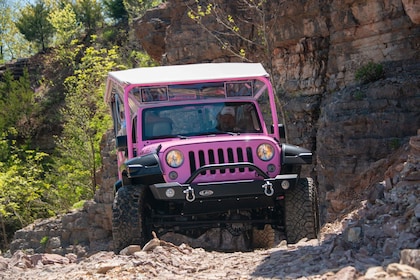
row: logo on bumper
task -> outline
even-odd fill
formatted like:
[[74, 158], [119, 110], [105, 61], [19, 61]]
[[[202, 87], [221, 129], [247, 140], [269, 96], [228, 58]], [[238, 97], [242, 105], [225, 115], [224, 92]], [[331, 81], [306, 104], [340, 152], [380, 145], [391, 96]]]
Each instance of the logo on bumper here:
[[213, 195], [214, 192], [211, 190], [203, 190], [199, 192], [199, 195], [204, 196], [209, 196]]

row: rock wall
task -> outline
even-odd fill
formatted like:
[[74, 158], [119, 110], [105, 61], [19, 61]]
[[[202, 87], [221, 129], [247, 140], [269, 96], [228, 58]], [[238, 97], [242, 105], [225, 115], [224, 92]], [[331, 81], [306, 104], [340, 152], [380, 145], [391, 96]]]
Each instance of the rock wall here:
[[[324, 96], [321, 106], [321, 113], [318, 121], [316, 150], [317, 154], [317, 163], [316, 167], [319, 185], [325, 196], [324, 207], [328, 207], [328, 220], [332, 220], [337, 214], [348, 208], [354, 198], [364, 190], [380, 180], [389, 162], [388, 158], [395, 153], [400, 146], [408, 141], [407, 135], [412, 135], [414, 131], [420, 127], [420, 70], [414, 73], [409, 71], [410, 67], [420, 68], [420, 63], [412, 64], [411, 61], [389, 63], [387, 73], [393, 72], [391, 76], [370, 84], [347, 88]], [[400, 69], [400, 71], [393, 71], [393, 69]]]
[[[281, 102], [287, 128], [289, 142], [306, 147], [314, 151], [318, 162], [303, 170], [318, 179], [324, 220], [332, 220], [348, 206], [350, 197], [343, 194], [361, 191], [386, 167], [381, 164], [387, 156], [410, 136], [415, 135], [420, 123], [420, 23], [419, 18], [420, 2], [411, 0], [372, 0], [290, 1], [269, 1], [268, 34], [272, 45], [269, 62], [260, 52], [248, 53], [251, 59], [262, 63], [269, 68]], [[156, 60], [163, 64], [180, 64], [202, 62], [237, 61], [237, 57], [220, 47], [216, 39], [188, 17], [189, 7], [195, 7], [196, 1], [171, 0], [136, 20], [134, 26], [137, 38], [147, 52]], [[360, 85], [355, 79], [355, 72], [368, 62], [381, 63], [385, 70], [385, 78], [368, 86]], [[229, 13], [244, 12], [238, 8], [241, 1], [220, 1], [215, 4], [222, 5]], [[210, 17], [204, 17], [204, 26], [209, 29], [217, 29], [217, 22]], [[239, 29], [247, 36], [251, 34], [252, 24], [244, 24]], [[238, 43], [233, 39], [232, 44]]]
[[[324, 221], [333, 221], [352, 206], [352, 199], [363, 200], [367, 198], [365, 191], [375, 187], [376, 183], [385, 180], [391, 186], [407, 179], [388, 173], [392, 158], [407, 141], [410, 136], [416, 135], [420, 124], [420, 32], [419, 3], [413, 0], [329, 1], [286, 1], [270, 1], [278, 22], [270, 34], [274, 38], [273, 59], [273, 81], [281, 98], [288, 128], [288, 137], [291, 143], [304, 146], [314, 151], [317, 160], [313, 166], [306, 168], [305, 173], [311, 173], [318, 181]], [[103, 138], [102, 153], [104, 167], [100, 172], [101, 186], [93, 201], [86, 202], [82, 210], [45, 221], [39, 221], [17, 232], [10, 251], [32, 248], [35, 252], [72, 253], [83, 255], [101, 250], [112, 250], [111, 233], [111, 212], [113, 197], [113, 185], [117, 177], [116, 161], [112, 131]], [[239, 60], [218, 46], [216, 41], [188, 17], [187, 5], [194, 5], [196, 1], [170, 0], [135, 22], [135, 32], [139, 41], [151, 56], [163, 64], [176, 64], [201, 62], [235, 61]], [[359, 85], [354, 78], [355, 72], [366, 60], [384, 64], [385, 75], [383, 79], [367, 85]], [[417, 155], [412, 158], [411, 168], [418, 171], [419, 160]], [[266, 61], [258, 60], [259, 53], [251, 54], [255, 60], [271, 65]], [[409, 179], [417, 184], [420, 179], [417, 173], [416, 178]], [[217, 26], [214, 22], [209, 21], [205, 24]], [[416, 218], [419, 219], [418, 210], [416, 206]]]

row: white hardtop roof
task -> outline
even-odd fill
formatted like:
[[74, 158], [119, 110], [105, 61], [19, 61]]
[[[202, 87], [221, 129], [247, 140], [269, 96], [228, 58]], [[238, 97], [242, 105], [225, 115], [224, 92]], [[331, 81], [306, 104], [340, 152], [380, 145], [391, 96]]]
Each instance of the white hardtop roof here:
[[259, 77], [268, 77], [268, 74], [260, 63], [205, 63], [201, 64], [174, 65], [168, 66], [146, 67], [119, 71], [109, 72], [108, 76], [112, 78], [123, 85], [134, 84], [142, 84], [146, 85], [157, 84], [180, 83], [188, 83], [196, 81], [199, 82], [214, 80], [222, 80], [248, 78]]

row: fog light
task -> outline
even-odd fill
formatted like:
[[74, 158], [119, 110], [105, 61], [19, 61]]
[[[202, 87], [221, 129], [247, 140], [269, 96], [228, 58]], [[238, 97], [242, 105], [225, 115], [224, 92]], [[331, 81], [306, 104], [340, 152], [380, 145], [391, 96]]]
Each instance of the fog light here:
[[174, 197], [175, 193], [174, 189], [170, 188], [168, 188], [165, 193], [165, 195], [169, 198], [170, 198]]
[[269, 164], [268, 167], [268, 172], [274, 172], [276, 168], [274, 164]]
[[177, 172], [173, 171], [172, 170], [169, 174], [169, 178], [172, 180], [173, 180], [177, 179], [178, 175]]
[[286, 181], [282, 181], [281, 186], [284, 190], [287, 190], [290, 186], [290, 185], [289, 181], [285, 180]]

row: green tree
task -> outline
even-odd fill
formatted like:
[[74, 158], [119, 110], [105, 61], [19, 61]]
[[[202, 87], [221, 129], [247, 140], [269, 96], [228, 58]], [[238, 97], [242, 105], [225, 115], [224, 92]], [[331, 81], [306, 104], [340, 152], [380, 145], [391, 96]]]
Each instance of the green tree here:
[[31, 89], [28, 71], [25, 69], [23, 76], [16, 81], [10, 71], [6, 71], [3, 76], [3, 80], [0, 84], [0, 132], [6, 132], [12, 129], [17, 130], [17, 137], [21, 139], [29, 139], [33, 134], [36, 127], [32, 115], [37, 112], [39, 106], [34, 99], [34, 91]]
[[104, 4], [106, 11], [106, 15], [110, 18], [114, 20], [118, 24], [128, 25], [128, 13], [124, 5], [124, 4], [123, 0], [104, 0]]
[[86, 38], [90, 38], [90, 35], [94, 34], [97, 29], [99, 25], [103, 23], [102, 9], [101, 4], [98, 0], [76, 0], [76, 4], [74, 5], [74, 9], [78, 20], [83, 26], [85, 28]]
[[2, 151], [0, 165], [0, 218], [1, 234], [3, 241], [3, 246], [7, 247], [7, 241], [11, 236], [14, 231], [31, 223], [36, 219], [49, 217], [54, 214], [54, 200], [52, 196], [51, 185], [46, 182], [44, 178], [45, 172], [47, 172], [45, 162], [48, 156], [47, 154], [30, 150], [25, 150], [21, 148], [16, 148], [16, 143], [12, 143], [8, 140], [9, 136], [3, 133], [0, 139], [0, 146]]
[[26, 6], [20, 11], [21, 14], [16, 23], [15, 23], [20, 32], [24, 35], [27, 40], [31, 42], [35, 42], [40, 49], [40, 50], [45, 51], [47, 47], [48, 47], [54, 33], [54, 28], [48, 20], [50, 9], [43, 0], [38, 0], [35, 5], [31, 4]]
[[117, 66], [118, 56], [117, 48], [108, 49], [98, 48], [92, 46], [84, 49], [84, 55], [74, 74], [66, 79], [65, 85], [67, 89], [66, 102], [66, 106], [62, 113], [65, 121], [62, 135], [57, 142], [57, 148], [59, 155], [56, 161], [55, 174], [56, 172], [56, 182], [61, 193], [68, 193], [69, 197], [67, 202], [72, 204], [82, 199], [91, 199], [97, 188], [97, 183], [96, 172], [101, 163], [100, 150], [99, 146], [102, 136], [112, 123], [106, 106], [103, 100], [104, 85], [106, 74]]
[[56, 42], [59, 44], [65, 44], [70, 43], [71, 40], [75, 39], [78, 34], [80, 34], [80, 26], [77, 21], [75, 12], [71, 4], [67, 3], [60, 9], [53, 9], [47, 18], [51, 25], [55, 28], [56, 32]]
[[14, 23], [16, 19], [18, 8], [18, 3], [5, 0], [0, 0], [0, 9], [3, 13], [0, 13], [0, 62], [3, 60], [11, 60], [16, 58], [20, 58], [27, 57], [32, 53], [32, 48], [31, 43], [27, 41], [24, 37], [19, 31]]

